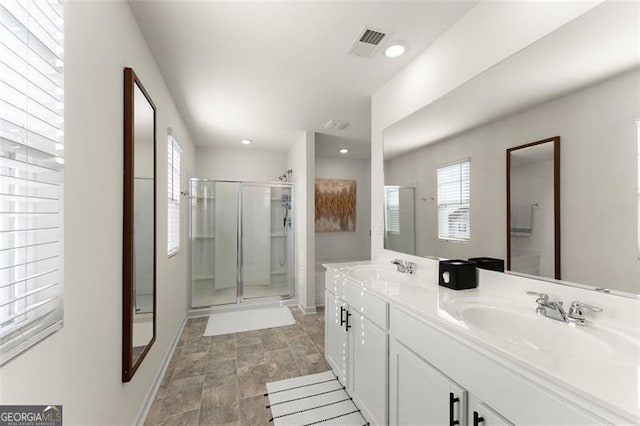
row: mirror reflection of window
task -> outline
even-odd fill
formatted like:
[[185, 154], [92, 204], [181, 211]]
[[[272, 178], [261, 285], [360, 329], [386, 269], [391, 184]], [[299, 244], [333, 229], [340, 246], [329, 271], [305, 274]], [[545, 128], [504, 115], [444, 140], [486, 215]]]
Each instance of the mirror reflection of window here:
[[399, 194], [400, 190], [399, 187], [385, 187], [385, 198], [386, 204], [385, 215], [385, 230], [387, 233], [400, 234], [400, 207]]
[[438, 214], [438, 238], [442, 240], [468, 241], [470, 237], [470, 160], [466, 159], [455, 163], [445, 165], [437, 168], [437, 192]]

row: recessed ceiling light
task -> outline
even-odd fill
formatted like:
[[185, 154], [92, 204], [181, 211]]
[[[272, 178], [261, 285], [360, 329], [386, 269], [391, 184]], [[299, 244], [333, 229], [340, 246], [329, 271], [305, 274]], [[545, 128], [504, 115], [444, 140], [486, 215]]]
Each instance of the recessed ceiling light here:
[[387, 57], [394, 58], [398, 57], [405, 53], [406, 49], [406, 43], [397, 41], [396, 42], [392, 42], [385, 50], [385, 52], [384, 52]]
[[241, 142], [244, 145], [250, 145], [252, 142], [252, 140], [246, 139], [242, 139]]
[[342, 154], [345, 154], [349, 152], [349, 150], [345, 148], [342, 149], [341, 148], [339, 152]]

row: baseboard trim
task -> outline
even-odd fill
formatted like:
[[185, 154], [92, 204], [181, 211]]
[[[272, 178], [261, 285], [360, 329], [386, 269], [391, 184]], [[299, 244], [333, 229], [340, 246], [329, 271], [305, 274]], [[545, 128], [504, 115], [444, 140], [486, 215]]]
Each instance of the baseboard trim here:
[[149, 412], [163, 378], [165, 374], [178, 342], [186, 324], [187, 318], [186, 313], [178, 330], [174, 336], [170, 346], [165, 355], [162, 361], [161, 366], [156, 375], [142, 407], [136, 419], [135, 424], [142, 426]]
[[304, 307], [300, 304], [298, 304], [299, 309], [305, 314], [313, 314], [317, 312], [316, 307], [317, 306], [306, 307], [306, 308]]

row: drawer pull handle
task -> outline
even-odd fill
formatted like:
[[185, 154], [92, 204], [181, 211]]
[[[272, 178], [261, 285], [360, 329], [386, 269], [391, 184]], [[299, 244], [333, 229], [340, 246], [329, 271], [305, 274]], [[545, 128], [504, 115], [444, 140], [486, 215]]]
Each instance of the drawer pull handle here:
[[352, 314], [347, 310], [345, 310], [347, 315], [346, 316], [346, 331], [347, 331], [352, 327], [349, 323], [349, 318], [350, 318]]
[[340, 306], [340, 325], [341, 327], [346, 324], [345, 323], [344, 314], [346, 310], [343, 306]]
[[459, 420], [454, 420], [454, 403], [459, 402], [459, 398], [455, 397], [454, 393], [450, 392], [449, 395], [449, 425], [451, 426], [455, 426], [459, 424]]
[[478, 426], [481, 424], [479, 423], [484, 423], [484, 418], [480, 416], [478, 412], [474, 410], [473, 415], [473, 426]]

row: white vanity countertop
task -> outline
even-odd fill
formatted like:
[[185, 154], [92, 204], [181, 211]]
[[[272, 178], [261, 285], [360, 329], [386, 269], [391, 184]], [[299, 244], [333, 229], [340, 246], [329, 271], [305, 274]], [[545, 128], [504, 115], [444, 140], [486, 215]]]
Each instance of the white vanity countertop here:
[[[499, 356], [507, 367], [520, 368], [578, 396], [634, 424], [640, 424], [640, 326], [637, 313], [638, 301], [631, 299], [621, 300], [625, 313], [616, 315], [616, 309], [605, 305], [606, 318], [589, 313], [593, 323], [582, 327], [576, 327], [544, 317], [536, 317], [534, 321], [548, 321], [543, 328], [552, 332], [537, 337], [546, 343], [547, 348], [528, 347], [520, 341], [514, 343], [469, 325], [454, 316], [446, 308], [452, 304], [481, 299], [500, 304], [508, 304], [510, 309], [527, 314], [536, 310], [535, 298], [525, 295], [525, 290], [541, 291], [566, 300], [573, 296], [586, 303], [596, 303], [583, 296], [580, 289], [561, 288], [557, 285], [528, 279], [514, 285], [514, 276], [508, 275], [510, 281], [507, 286], [501, 282], [503, 274], [480, 271], [479, 287], [472, 290], [455, 291], [438, 286], [434, 274], [408, 276], [402, 273], [403, 282], [358, 279], [349, 274], [353, 267], [367, 265], [389, 268], [379, 263], [366, 261], [358, 262], [327, 264], [323, 266], [348, 277], [364, 289], [388, 301], [391, 306], [401, 308], [427, 323], [493, 357]], [[606, 323], [611, 325], [611, 320], [616, 324], [606, 328], [622, 332], [616, 337], [625, 350], [619, 350], [603, 345], [590, 346], [590, 342], [600, 342], [597, 335], [604, 332], [597, 325]], [[570, 332], [577, 333], [579, 344], [570, 348], [566, 338], [574, 336]], [[609, 300], [624, 299], [615, 296], [597, 295], [612, 298]], [[586, 342], [583, 352], [581, 342]], [[574, 350], [569, 356], [567, 349]]]

